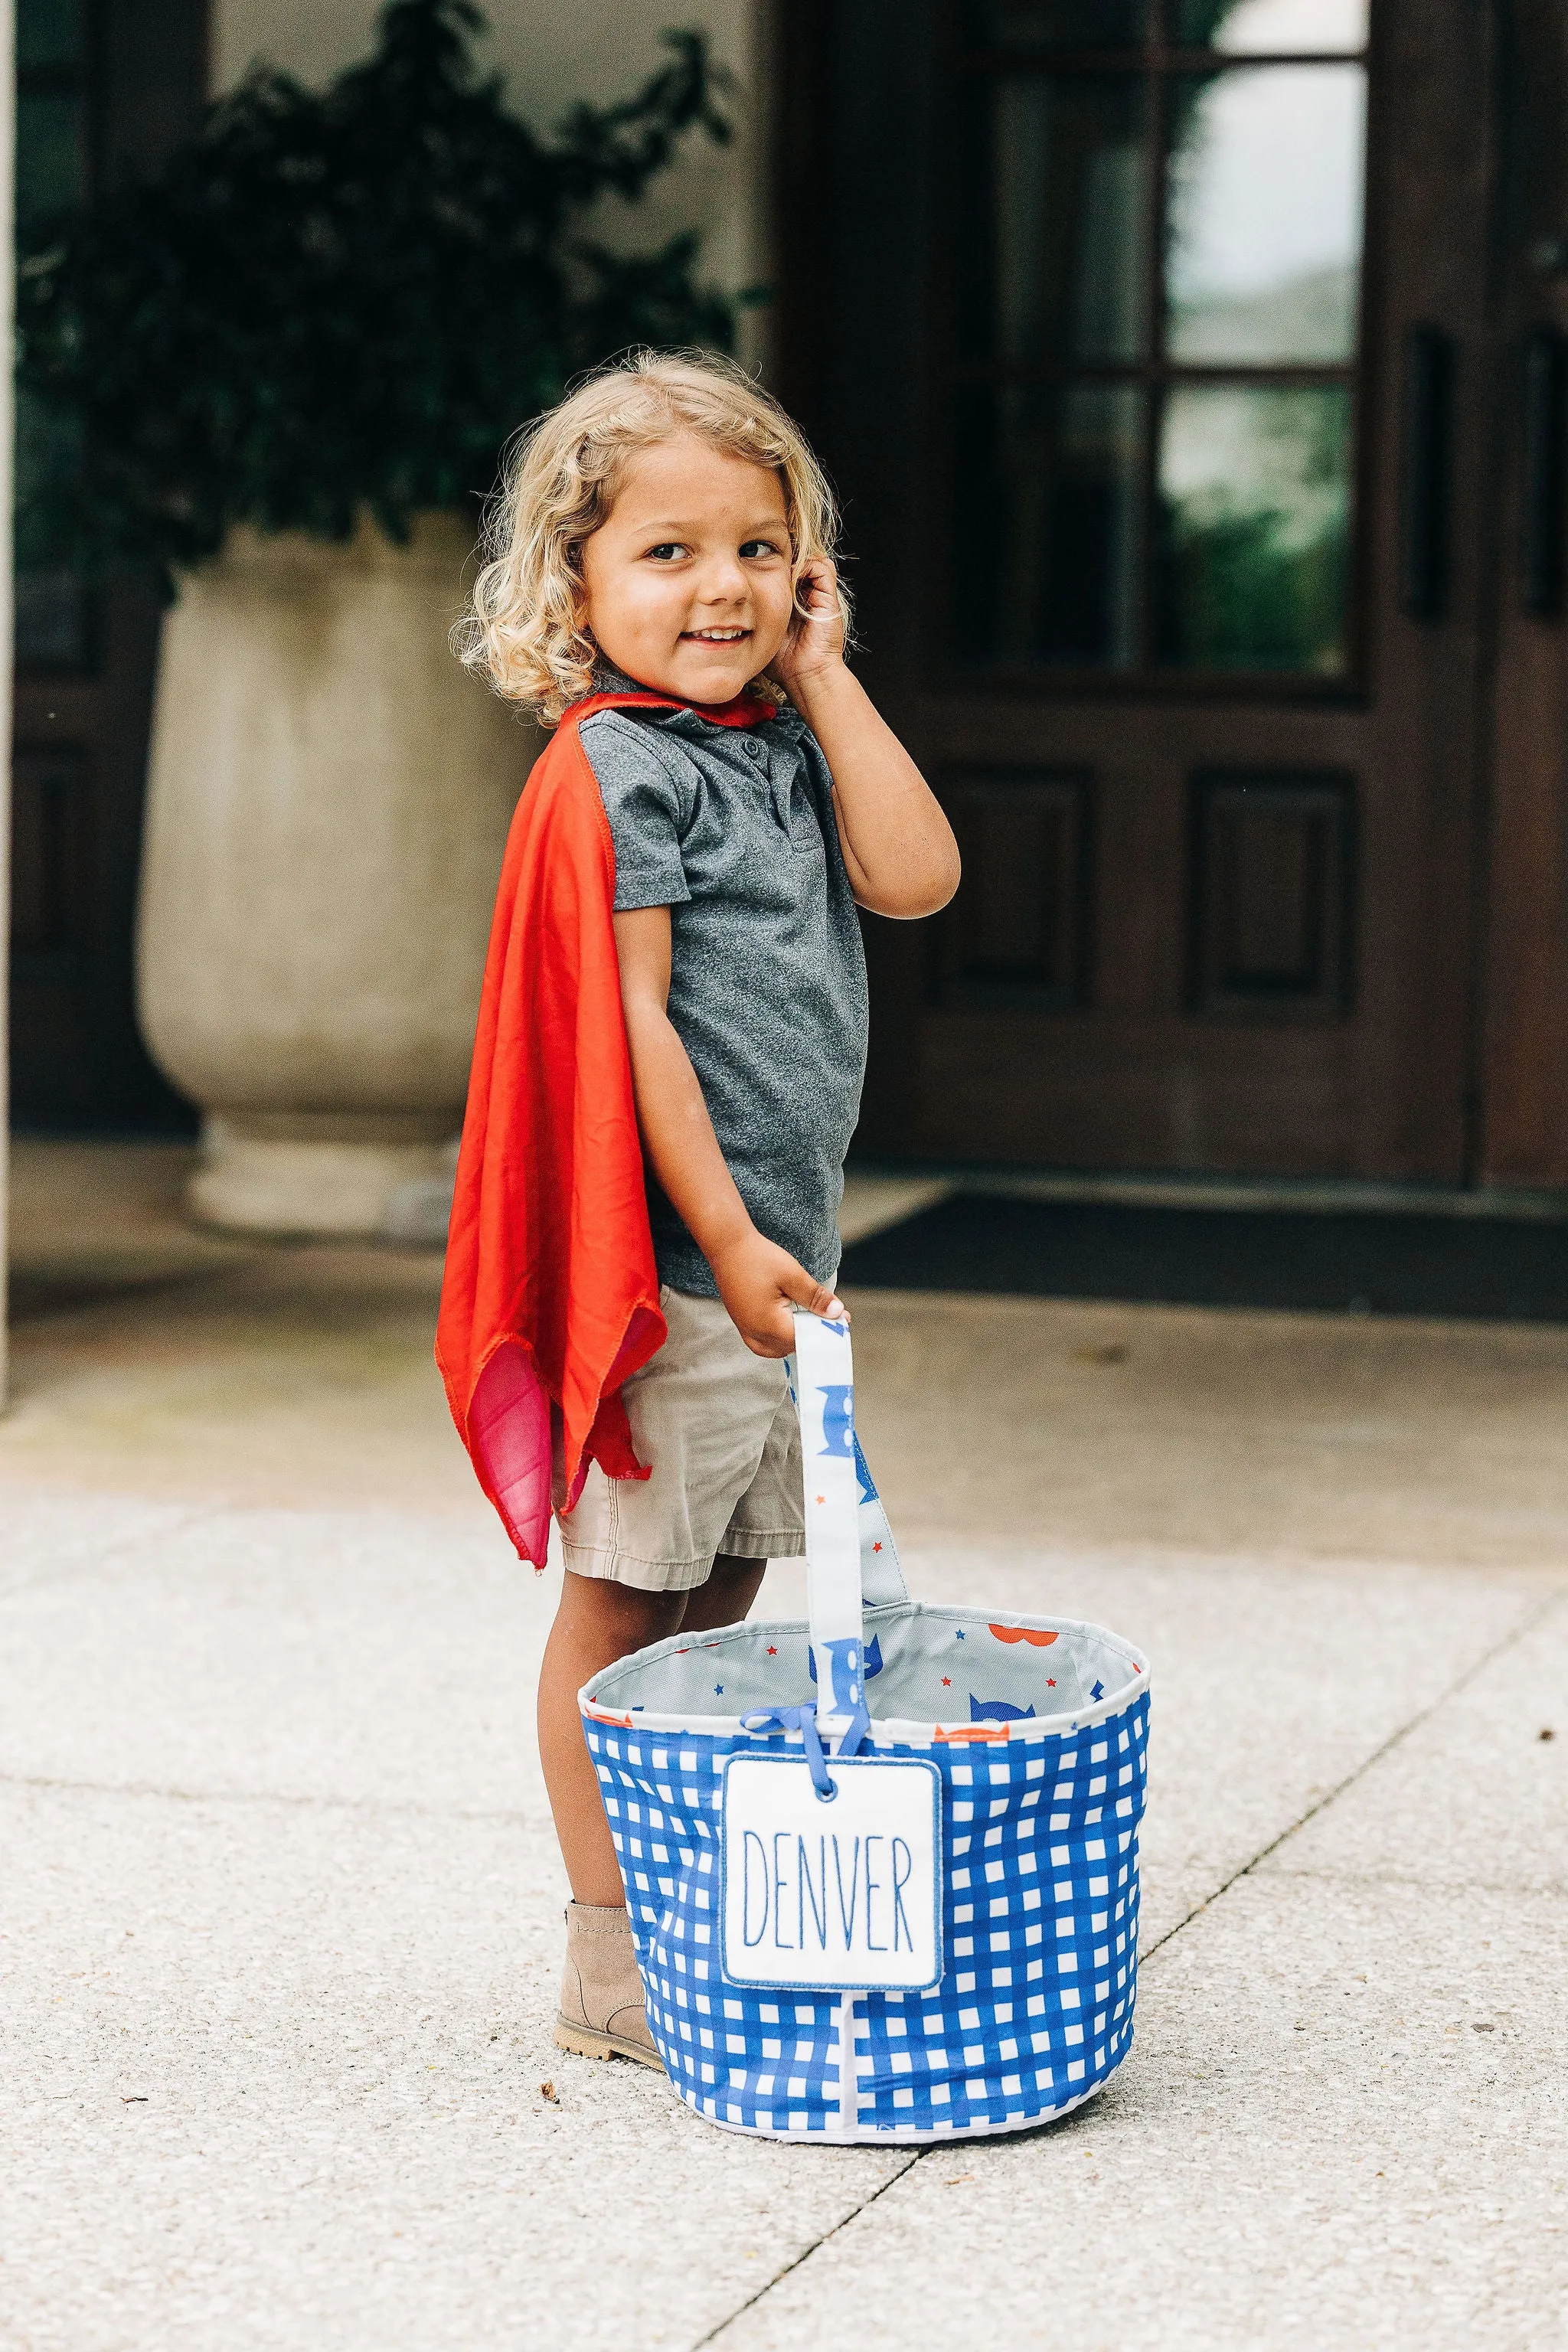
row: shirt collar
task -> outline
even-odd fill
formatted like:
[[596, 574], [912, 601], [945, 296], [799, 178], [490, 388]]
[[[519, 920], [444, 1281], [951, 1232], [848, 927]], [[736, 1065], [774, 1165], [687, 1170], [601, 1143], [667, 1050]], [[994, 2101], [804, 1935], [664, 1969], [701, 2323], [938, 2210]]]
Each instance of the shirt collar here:
[[[713, 707], [675, 703], [664, 723], [689, 719], [709, 726], [737, 728], [784, 722], [788, 732], [800, 732], [805, 724], [790, 704], [772, 705], [760, 696], [742, 694], [725, 706]], [[594, 666], [591, 690], [595, 693], [645, 695], [660, 691], [645, 686], [602, 659]]]

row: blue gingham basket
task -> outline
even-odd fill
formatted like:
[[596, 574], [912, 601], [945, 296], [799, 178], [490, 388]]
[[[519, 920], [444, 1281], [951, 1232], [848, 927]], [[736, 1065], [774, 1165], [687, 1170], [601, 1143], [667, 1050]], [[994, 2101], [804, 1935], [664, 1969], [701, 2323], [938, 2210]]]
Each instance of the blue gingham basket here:
[[[760, 1622], [648, 1646], [596, 1675], [579, 1699], [626, 1886], [650, 2028], [675, 2089], [697, 2111], [719, 2126], [781, 2137], [878, 2141], [1017, 2130], [1066, 2113], [1101, 2087], [1129, 2051], [1135, 1994], [1139, 1826], [1144, 1801], [1150, 1675], [1142, 1652], [1094, 1624], [911, 1602], [854, 1429], [847, 1328], [797, 1315], [794, 1379], [805, 1447], [809, 1622]], [[878, 1990], [740, 1985], [722, 1972], [721, 1860], [726, 1766], [741, 1756], [809, 1760], [822, 1796], [837, 1759], [919, 1759], [934, 1768], [940, 1803], [940, 1977], [925, 1990]], [[818, 1661], [829, 1664], [828, 1693], [816, 1689]]]

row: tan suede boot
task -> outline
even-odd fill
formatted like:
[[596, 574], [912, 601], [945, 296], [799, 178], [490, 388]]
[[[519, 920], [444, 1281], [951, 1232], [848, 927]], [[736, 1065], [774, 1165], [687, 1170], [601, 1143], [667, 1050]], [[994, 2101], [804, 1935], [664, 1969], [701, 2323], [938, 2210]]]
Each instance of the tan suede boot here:
[[553, 2038], [560, 2048], [597, 2060], [621, 2056], [662, 2070], [662, 2063], [647, 2024], [643, 1987], [635, 1960], [627, 1915], [623, 1907], [591, 1906], [572, 1902], [566, 1909], [567, 1948], [560, 2010]]

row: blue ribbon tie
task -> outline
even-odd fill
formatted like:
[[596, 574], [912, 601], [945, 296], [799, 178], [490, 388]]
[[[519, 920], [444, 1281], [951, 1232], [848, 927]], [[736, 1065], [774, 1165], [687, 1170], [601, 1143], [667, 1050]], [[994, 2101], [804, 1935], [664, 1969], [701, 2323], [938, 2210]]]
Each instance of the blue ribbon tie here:
[[800, 1731], [816, 1796], [824, 1801], [837, 1797], [837, 1788], [829, 1777], [816, 1719], [816, 1702], [808, 1701], [800, 1706], [751, 1713], [740, 1718], [742, 1730], [758, 1733], [778, 1729]]

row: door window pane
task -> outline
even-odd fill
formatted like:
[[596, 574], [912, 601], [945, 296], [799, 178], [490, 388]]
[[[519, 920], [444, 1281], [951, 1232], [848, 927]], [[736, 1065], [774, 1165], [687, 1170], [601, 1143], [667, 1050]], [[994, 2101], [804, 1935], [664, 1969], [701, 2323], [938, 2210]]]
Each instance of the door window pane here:
[[1368, 0], [1179, 0], [1175, 16], [1175, 37], [1183, 46], [1207, 47], [1231, 54], [1354, 53], [1366, 47]]
[[964, 180], [979, 210], [963, 244], [967, 340], [973, 352], [1015, 362], [1115, 361], [1136, 358], [1144, 346], [1147, 274], [1147, 210], [1143, 84], [1131, 76], [1001, 80], [981, 95], [970, 135], [981, 150]]
[[16, 22], [16, 66], [20, 71], [72, 66], [79, 60], [82, 40], [82, 0], [19, 0]]
[[[79, 432], [25, 391], [16, 401], [15, 455], [15, 652], [23, 667], [80, 667], [88, 654], [87, 597], [81, 578], [63, 562], [53, 515], [80, 470], [81, 454]], [[79, 0], [21, 0], [16, 27], [19, 87], [16, 103], [16, 201], [17, 238], [23, 251], [54, 214], [83, 198], [88, 182], [87, 100], [82, 82], [83, 12]]]
[[[960, 188], [953, 210], [958, 514], [953, 630], [964, 658], [1001, 667], [1344, 677], [1351, 641], [1352, 443], [1360, 330], [1365, 173], [1367, 0], [963, 0], [961, 21], [989, 54], [964, 73], [952, 97]], [[1011, 44], [1041, 53], [1023, 62], [996, 54]]]
[[25, 667], [77, 667], [86, 654], [86, 594], [80, 576], [62, 564], [52, 525], [51, 502], [68, 495], [80, 465], [80, 439], [72, 423], [44, 408], [31, 393], [20, 389], [16, 403], [15, 614], [15, 656]]
[[1348, 387], [1184, 386], [1173, 387], [1165, 402], [1159, 451], [1158, 654], [1162, 662], [1203, 669], [1264, 669], [1335, 675], [1347, 667], [1350, 399]]
[[972, 0], [966, 15], [970, 37], [984, 45], [1092, 49], [1141, 47], [1145, 37], [1147, 0]]
[[1184, 77], [1173, 85], [1167, 224], [1167, 349], [1178, 360], [1259, 363], [1346, 361], [1355, 351], [1363, 211], [1364, 68], [1329, 65], [1244, 68], [1211, 77]]
[[19, 226], [78, 201], [85, 191], [86, 163], [81, 100], [74, 95], [23, 95], [18, 97], [16, 111], [16, 203]]
[[1133, 663], [1137, 652], [1138, 506], [1143, 394], [1133, 385], [969, 386], [958, 402], [954, 511], [955, 638], [963, 656], [998, 667], [1043, 664], [1115, 667]]

